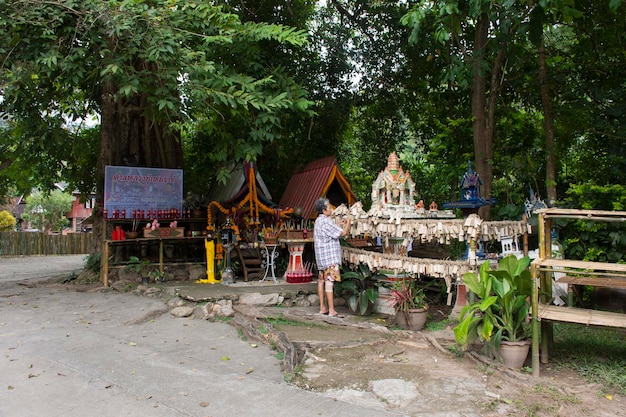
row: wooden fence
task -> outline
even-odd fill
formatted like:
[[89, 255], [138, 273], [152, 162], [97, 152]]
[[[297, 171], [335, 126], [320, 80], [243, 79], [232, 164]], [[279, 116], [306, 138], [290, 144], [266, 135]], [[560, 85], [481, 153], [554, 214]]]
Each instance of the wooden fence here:
[[0, 256], [20, 256], [43, 255], [58, 255], [89, 254], [92, 240], [92, 233], [74, 233], [66, 235], [49, 235], [41, 233], [25, 232], [0, 232]]

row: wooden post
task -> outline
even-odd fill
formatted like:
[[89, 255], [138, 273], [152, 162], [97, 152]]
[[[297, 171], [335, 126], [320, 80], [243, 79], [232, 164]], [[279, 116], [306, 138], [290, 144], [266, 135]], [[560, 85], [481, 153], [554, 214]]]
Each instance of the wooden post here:
[[102, 258], [101, 260], [102, 262], [101, 269], [102, 267], [102, 275], [103, 285], [104, 287], [108, 287], [108, 270], [109, 264], [108, 266], [109, 254], [109, 244], [107, 240], [105, 240], [104, 243]]
[[[551, 246], [551, 219], [544, 214], [546, 213], [540, 213], [539, 218], [539, 230], [538, 230], [540, 242], [539, 246], [541, 259], [549, 259], [552, 257]], [[549, 348], [552, 344], [553, 330], [553, 323], [546, 321], [541, 321], [541, 363], [548, 364], [548, 356]], [[552, 274], [545, 272], [540, 272], [540, 290], [545, 294], [549, 294], [542, 296], [541, 303], [547, 303], [551, 297], [552, 291]]]
[[523, 242], [523, 252], [524, 256], [528, 256], [529, 251], [528, 248], [528, 229], [527, 218], [526, 214], [524, 214], [522, 220], [524, 225]]
[[537, 275], [538, 272], [535, 263], [531, 264], [532, 288], [532, 330], [532, 356], [531, 354], [533, 377], [539, 377], [540, 371], [539, 351], [540, 329], [538, 315], [538, 293], [539, 291]]
[[162, 277], [163, 275], [163, 245], [164, 247], [163, 241], [161, 238], [159, 241], [159, 270]]

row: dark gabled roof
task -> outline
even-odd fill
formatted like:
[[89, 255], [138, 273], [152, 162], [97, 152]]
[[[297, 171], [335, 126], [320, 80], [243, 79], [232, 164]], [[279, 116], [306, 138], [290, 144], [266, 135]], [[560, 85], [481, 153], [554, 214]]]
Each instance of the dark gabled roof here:
[[272, 201], [272, 197], [267, 188], [267, 187], [258, 171], [255, 163], [246, 162], [237, 165], [232, 168], [228, 182], [224, 184], [218, 182], [214, 184], [209, 193], [209, 201], [217, 201], [223, 203], [229, 203], [238, 202], [250, 192], [249, 175], [250, 170], [254, 170], [254, 177], [257, 183], [258, 196], [264, 204], [275, 205]]
[[347, 180], [339, 170], [335, 156], [331, 156], [313, 161], [307, 165], [304, 169], [293, 174], [279, 202], [279, 206], [285, 208], [290, 208], [301, 207], [303, 210], [303, 218], [308, 219], [313, 219], [317, 217], [317, 213], [314, 212], [314, 204], [317, 199], [321, 197], [327, 197], [334, 206], [342, 204], [353, 205], [356, 201], [356, 197]]

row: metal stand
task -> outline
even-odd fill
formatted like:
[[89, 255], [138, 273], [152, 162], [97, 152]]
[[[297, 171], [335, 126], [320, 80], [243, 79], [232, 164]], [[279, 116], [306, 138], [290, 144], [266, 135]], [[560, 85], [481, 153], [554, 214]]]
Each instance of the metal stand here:
[[275, 275], [275, 261], [279, 254], [275, 249], [280, 245], [276, 244], [265, 244], [261, 251], [264, 258], [261, 265], [265, 268], [265, 272], [264, 277], [259, 282], [263, 282], [267, 279], [272, 279], [277, 284], [277, 278]]

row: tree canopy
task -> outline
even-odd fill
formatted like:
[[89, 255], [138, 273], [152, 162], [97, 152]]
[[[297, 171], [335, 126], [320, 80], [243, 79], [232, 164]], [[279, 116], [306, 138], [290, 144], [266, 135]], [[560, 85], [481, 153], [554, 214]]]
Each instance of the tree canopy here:
[[33, 228], [43, 231], [60, 231], [69, 225], [69, 220], [64, 216], [71, 209], [72, 203], [72, 196], [57, 189], [49, 193], [44, 193], [39, 191], [31, 193], [26, 199], [26, 206], [23, 214], [23, 218], [30, 223]]
[[[366, 204], [372, 181], [385, 164], [389, 152], [396, 151], [416, 182], [418, 198], [440, 203], [458, 198], [458, 183], [469, 160], [474, 160], [484, 182], [491, 184], [484, 191], [499, 200], [493, 216], [519, 217], [530, 186], [543, 197], [552, 190], [564, 205], [570, 184], [626, 184], [625, 126], [624, 117], [626, 12], [620, 0], [510, 1], [387, 2], [363, 0], [295, 1], [190, 1], [0, 0], [0, 32], [7, 41], [0, 46], [1, 110], [6, 117], [0, 138], [0, 186], [25, 189], [34, 185], [50, 185], [61, 177], [87, 191], [99, 183], [103, 165], [134, 163], [148, 166], [185, 167], [185, 177], [199, 193], [220, 167], [233, 160], [256, 160], [273, 195], [280, 195], [295, 167], [334, 153], [358, 195]], [[95, 128], [84, 128], [95, 114], [101, 119]]]
[[[0, 32], [5, 40], [0, 47], [0, 80], [3, 95], [2, 112], [8, 115], [12, 138], [3, 139], [5, 146], [2, 164], [8, 166], [17, 161], [27, 165], [29, 158], [39, 158], [39, 162], [29, 161], [38, 168], [30, 171], [43, 183], [58, 175], [69, 176], [72, 164], [84, 164], [86, 160], [72, 159], [67, 150], [76, 147], [91, 151], [93, 184], [84, 184], [97, 188], [105, 165], [134, 163], [146, 166], [183, 167], [181, 132], [193, 120], [193, 129], [212, 136], [211, 161], [218, 162], [234, 158], [254, 160], [280, 124], [283, 113], [306, 110], [309, 105], [304, 92], [282, 67], [266, 65], [262, 43], [272, 43], [286, 55], [306, 42], [306, 32], [282, 25], [246, 22], [213, 2], [172, 0], [163, 1], [39, 0], [0, 1]], [[99, 143], [96, 154], [91, 146], [83, 146], [76, 123], [86, 123], [94, 114], [100, 117]], [[220, 127], [234, 122], [244, 126], [235, 137], [224, 134]]]

